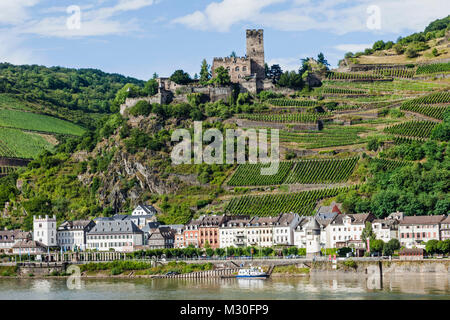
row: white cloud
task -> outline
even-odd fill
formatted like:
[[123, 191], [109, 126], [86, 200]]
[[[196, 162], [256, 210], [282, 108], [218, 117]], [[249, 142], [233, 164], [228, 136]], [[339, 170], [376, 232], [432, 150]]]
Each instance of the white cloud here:
[[351, 52], [353, 53], [363, 51], [367, 48], [371, 48], [372, 46], [372, 44], [342, 44], [334, 47], [336, 49], [340, 51], [347, 52]]
[[[233, 25], [239, 23], [251, 23], [284, 31], [324, 30], [338, 34], [344, 34], [350, 32], [397, 33], [407, 30], [417, 31], [421, 30], [432, 20], [443, 17], [450, 12], [450, 0], [404, 0], [400, 1], [384, 0], [329, 0], [318, 1], [310, 0], [292, 0], [288, 2], [289, 8], [270, 12], [261, 10], [273, 3], [286, 2], [282, 0], [224, 0], [210, 4], [202, 11], [198, 11], [182, 17], [176, 18], [173, 22], [183, 24], [192, 29], [226, 31]], [[366, 9], [373, 4], [380, 8], [381, 30], [369, 30], [367, 24], [370, 15]]]
[[243, 21], [253, 20], [251, 18], [261, 12], [261, 10], [273, 4], [285, 2], [285, 0], [224, 0], [221, 2], [214, 2], [209, 4], [204, 11], [197, 11], [182, 17], [173, 20], [173, 22], [183, 24], [194, 29], [207, 30], [211, 28], [222, 32], [227, 31], [234, 24]]
[[284, 73], [284, 71], [291, 71], [295, 70], [296, 71], [300, 68], [301, 62], [300, 63], [300, 58], [274, 58], [268, 60], [267, 63], [270, 67], [271, 66], [275, 64], [281, 65], [280, 66]]
[[0, 25], [15, 25], [21, 23], [29, 18], [29, 14], [27, 8], [31, 7], [37, 4], [40, 0], [0, 0]]
[[47, 9], [47, 13], [54, 13], [57, 15], [39, 19], [29, 20], [16, 28], [15, 32], [23, 34], [35, 34], [43, 36], [68, 38], [75, 37], [101, 36], [108, 35], [119, 35], [128, 34], [139, 30], [138, 22], [134, 19], [126, 21], [118, 17], [121, 13], [129, 11], [135, 11], [154, 4], [158, 2], [157, 0], [119, 0], [112, 6], [99, 8], [91, 5], [81, 8], [81, 23], [79, 29], [71, 29], [67, 28], [66, 23], [70, 15], [66, 11], [66, 7], [62, 13], [62, 7], [56, 7]]

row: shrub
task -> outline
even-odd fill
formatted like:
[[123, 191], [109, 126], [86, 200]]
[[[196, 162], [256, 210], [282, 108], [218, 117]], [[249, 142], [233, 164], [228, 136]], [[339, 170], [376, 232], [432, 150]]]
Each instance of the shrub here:
[[411, 58], [417, 57], [418, 54], [416, 50], [412, 47], [408, 47], [405, 52], [406, 57]]
[[357, 264], [354, 260], [350, 259], [343, 261], [343, 265], [349, 268], [357, 269], [355, 268], [357, 268]]

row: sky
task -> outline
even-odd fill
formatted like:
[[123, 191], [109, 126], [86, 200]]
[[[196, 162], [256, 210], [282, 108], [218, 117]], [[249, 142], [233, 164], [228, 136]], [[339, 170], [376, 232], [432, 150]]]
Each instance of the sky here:
[[152, 77], [154, 72], [161, 76], [170, 76], [176, 69], [182, 69], [193, 75], [199, 73], [201, 61], [206, 58], [210, 65], [214, 57], [229, 56], [233, 50], [240, 56], [245, 56], [245, 29], [264, 29], [265, 55], [268, 65], [279, 64], [285, 70], [298, 70], [301, 58], [315, 57], [322, 51], [333, 68], [347, 51], [355, 52], [371, 46], [377, 40], [394, 41], [399, 37], [423, 30], [430, 22], [450, 14], [450, 1], [444, 0], [216, 0], [0, 0], [0, 62], [81, 68], [93, 68], [146, 80]]

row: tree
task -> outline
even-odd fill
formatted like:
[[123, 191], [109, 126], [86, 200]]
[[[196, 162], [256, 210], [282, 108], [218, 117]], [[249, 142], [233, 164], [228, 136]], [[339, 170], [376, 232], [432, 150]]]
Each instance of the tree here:
[[371, 222], [367, 221], [365, 225], [365, 227], [362, 231], [361, 235], [361, 239], [365, 242], [368, 240], [366, 239], [370, 239], [370, 241], [374, 240], [376, 237], [375, 233], [373, 231]]
[[367, 149], [371, 151], [377, 151], [379, 147], [379, 142], [377, 138], [375, 137], [374, 137], [370, 139], [367, 144]]
[[449, 254], [450, 252], [450, 239], [445, 239], [447, 240], [439, 241], [439, 242], [437, 246], [437, 250], [438, 249], [440, 253], [445, 254]]
[[406, 57], [411, 58], [417, 57], [418, 54], [417, 53], [416, 49], [410, 46], [410, 47], [407, 48], [405, 52]]
[[393, 48], [395, 50], [396, 54], [398, 54], [399, 55], [404, 53], [404, 47], [399, 43], [398, 43], [394, 45]]
[[394, 239], [389, 240], [384, 246], [383, 251], [383, 255], [386, 256], [392, 256], [394, 253], [394, 251], [400, 249], [400, 243], [398, 239], [392, 238]]
[[191, 80], [191, 79], [188, 73], [187, 73], [182, 70], [177, 70], [171, 75], [170, 80], [178, 84], [182, 85], [187, 84], [192, 81]]
[[380, 239], [373, 239], [375, 240], [371, 240], [370, 244], [370, 248], [371, 252], [375, 252], [382, 253], [385, 245], [384, 241]]
[[158, 93], [158, 82], [154, 79], [150, 79], [149, 82], [148, 80], [144, 86], [143, 92], [148, 95], [151, 96], [152, 96]]
[[438, 252], [438, 245], [439, 241], [437, 240], [431, 239], [433, 240], [430, 240], [426, 243], [425, 248], [426, 252], [431, 255], [437, 252]]
[[206, 59], [203, 59], [200, 72], [200, 79], [199, 79], [201, 84], [205, 84], [209, 81], [211, 77], [210, 66], [207, 62]]
[[210, 80], [210, 84], [211, 83], [218, 85], [225, 85], [230, 84], [231, 80], [227, 69], [226, 69], [222, 66], [221, 66], [216, 69], [215, 70], [215, 77]]
[[278, 64], [275, 64], [271, 66], [269, 70], [269, 78], [273, 80], [272, 81], [275, 85], [279, 80], [283, 72], [281, 68]]
[[235, 51], [232, 51], [231, 55], [230, 53], [230, 58], [237, 58], [237, 55]]
[[330, 65], [325, 58], [323, 53], [322, 52], [318, 54], [318, 61], [316, 61], [320, 64], [322, 64], [326, 66], [330, 66]]
[[437, 57], [439, 54], [437, 48], [433, 48], [432, 52], [433, 56]]
[[385, 44], [383, 40], [380, 40], [375, 42], [372, 48], [373, 48], [373, 50], [377, 51], [385, 49]]

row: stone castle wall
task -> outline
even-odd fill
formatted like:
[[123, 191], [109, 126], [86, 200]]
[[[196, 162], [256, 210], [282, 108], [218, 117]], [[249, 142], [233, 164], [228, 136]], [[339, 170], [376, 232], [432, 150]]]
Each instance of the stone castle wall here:
[[242, 57], [237, 58], [217, 58], [213, 59], [212, 74], [214, 78], [216, 75], [215, 70], [220, 67], [224, 67], [228, 72], [230, 76], [230, 80], [235, 83], [239, 82], [246, 77], [251, 76], [251, 63], [250, 59]]

